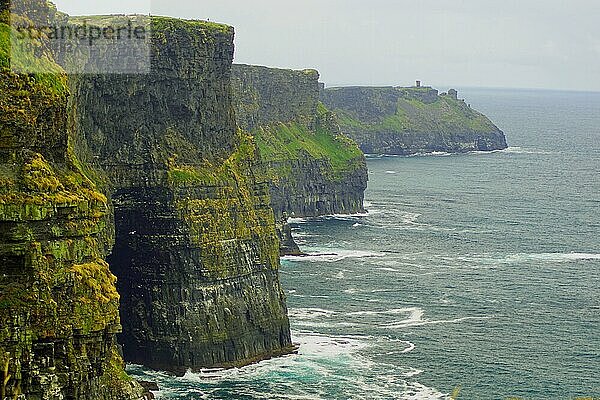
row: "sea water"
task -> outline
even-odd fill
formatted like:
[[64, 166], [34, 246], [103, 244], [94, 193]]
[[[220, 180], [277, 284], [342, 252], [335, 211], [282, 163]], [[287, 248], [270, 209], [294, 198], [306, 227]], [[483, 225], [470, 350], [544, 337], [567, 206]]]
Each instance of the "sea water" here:
[[309, 257], [287, 257], [282, 261], [281, 278], [286, 291], [294, 340], [301, 345], [299, 354], [269, 361], [239, 369], [186, 374], [181, 379], [131, 366], [129, 370], [137, 377], [159, 382], [161, 399], [446, 399], [455, 388], [460, 387], [459, 399], [499, 399], [516, 396], [528, 399], [568, 399], [580, 396], [600, 397], [600, 93], [469, 89], [461, 92], [475, 108], [484, 112], [506, 132], [511, 147], [504, 151], [458, 155], [437, 154], [408, 157], [368, 156], [370, 186], [366, 194], [366, 214], [293, 221], [294, 234]]

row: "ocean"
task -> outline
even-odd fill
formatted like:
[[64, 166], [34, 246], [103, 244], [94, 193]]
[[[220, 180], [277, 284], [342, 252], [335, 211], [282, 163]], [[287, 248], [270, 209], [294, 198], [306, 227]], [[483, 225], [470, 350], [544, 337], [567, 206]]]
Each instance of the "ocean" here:
[[177, 378], [133, 365], [127, 370], [139, 379], [157, 381], [161, 388], [158, 398], [169, 399], [447, 399], [460, 388], [458, 399], [569, 399], [581, 396], [600, 398], [600, 93], [483, 89], [463, 89], [458, 94], [475, 108], [483, 112], [506, 132], [510, 147], [504, 151], [458, 155], [439, 154], [404, 157], [368, 156], [370, 184], [366, 194], [367, 214], [293, 220], [294, 234], [305, 251], [322, 256], [287, 257], [282, 260], [281, 279], [286, 291], [294, 340], [300, 344], [300, 354], [272, 360], [239, 369], [193, 373]]

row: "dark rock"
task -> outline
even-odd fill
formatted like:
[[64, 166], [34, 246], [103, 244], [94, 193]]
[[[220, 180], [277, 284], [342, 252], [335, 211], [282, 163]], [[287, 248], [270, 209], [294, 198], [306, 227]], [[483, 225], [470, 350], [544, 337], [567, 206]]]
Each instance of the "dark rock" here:
[[298, 245], [295, 241], [292, 235], [292, 230], [290, 225], [288, 221], [287, 215], [284, 214], [283, 218], [276, 224], [277, 233], [280, 243], [280, 255], [284, 256], [288, 255], [295, 256], [303, 255], [304, 254], [300, 249]]
[[158, 383], [147, 381], [140, 380], [138, 381], [143, 388], [148, 391], [158, 391], [159, 389]]
[[85, 134], [79, 155], [105, 171], [115, 209], [116, 243], [109, 260], [118, 279], [123, 330], [119, 338], [127, 361], [181, 374], [190, 369], [238, 366], [283, 354], [292, 350], [285, 298], [279, 283], [279, 251], [266, 177], [256, 165], [256, 151], [251, 138], [237, 131], [232, 104], [230, 83], [233, 52], [233, 28], [212, 23], [153, 17], [152, 74], [146, 75], [102, 76], [87, 75], [71, 78], [75, 106], [80, 112], [73, 123]]
[[[0, 119], [2, 126], [0, 137], [0, 399], [33, 399], [132, 400], [142, 398], [142, 388], [125, 374], [122, 360], [117, 351], [115, 336], [121, 330], [119, 315], [119, 296], [115, 287], [115, 278], [104, 259], [114, 240], [114, 231], [111, 227], [112, 209], [91, 169], [78, 160], [71, 146], [78, 134], [68, 122], [68, 115], [77, 111], [68, 108], [69, 89], [66, 84], [66, 76], [58, 73], [39, 77], [16, 73], [8, 68], [7, 50], [2, 48], [0, 82]], [[35, 48], [51, 67], [57, 68], [44, 44]], [[8, 21], [0, 20], [0, 28], [3, 39], [9, 36]], [[38, 7], [48, 7], [47, 2], [38, 2]], [[50, 12], [42, 10], [41, 16]]]
[[319, 101], [320, 85], [318, 81], [319, 75], [315, 70], [296, 71], [244, 65], [233, 65], [233, 83], [236, 114], [240, 127], [254, 135], [258, 144], [260, 155], [269, 178], [272, 206], [278, 220], [284, 215], [300, 217], [362, 212], [364, 195], [367, 184], [367, 172], [365, 158], [356, 145], [341, 132], [337, 119]]

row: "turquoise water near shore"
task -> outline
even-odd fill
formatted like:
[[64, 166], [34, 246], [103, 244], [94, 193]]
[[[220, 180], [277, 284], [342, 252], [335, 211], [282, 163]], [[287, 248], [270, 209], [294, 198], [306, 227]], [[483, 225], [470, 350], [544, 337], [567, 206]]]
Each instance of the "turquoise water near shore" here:
[[353, 216], [337, 216], [293, 221], [294, 233], [304, 250], [316, 255], [302, 258], [287, 257], [282, 262], [282, 283], [286, 290], [294, 338], [301, 346], [299, 355], [272, 360], [244, 368], [225, 371], [207, 371], [178, 378], [132, 366], [128, 370], [139, 378], [157, 381], [162, 388], [159, 398], [198, 399], [446, 399], [455, 386], [463, 386], [459, 399], [498, 399], [514, 396], [530, 399], [568, 399], [580, 396], [600, 397], [600, 93], [587, 93], [516, 90], [464, 89], [460, 93], [475, 108], [485, 113], [506, 132], [511, 147], [505, 151], [456, 155], [439, 154], [408, 157], [368, 156], [370, 184], [366, 195], [368, 214]]

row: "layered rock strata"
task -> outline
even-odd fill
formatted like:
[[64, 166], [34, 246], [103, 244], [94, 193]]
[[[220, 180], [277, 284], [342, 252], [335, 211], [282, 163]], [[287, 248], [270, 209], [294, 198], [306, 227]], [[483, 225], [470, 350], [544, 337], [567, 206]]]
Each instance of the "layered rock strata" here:
[[[266, 177], [256, 165], [256, 149], [251, 137], [237, 131], [231, 97], [231, 67], [233, 55], [233, 29], [227, 26], [205, 22], [152, 17], [151, 73], [147, 75], [80, 76], [71, 80], [75, 95], [74, 106], [78, 111], [75, 126], [85, 134], [83, 142], [88, 148], [79, 155], [101, 168], [107, 174], [115, 211], [116, 243], [109, 260], [116, 275], [122, 300], [123, 333], [120, 338], [126, 360], [155, 368], [182, 373], [189, 369], [238, 366], [292, 351], [285, 299], [278, 277], [279, 260], [278, 243]], [[96, 22], [107, 23], [111, 18], [96, 18]]]
[[440, 96], [437, 90], [427, 87], [341, 87], [321, 90], [321, 99], [325, 105], [335, 112], [345, 133], [355, 140], [366, 154], [382, 154], [405, 155], [420, 153], [442, 152], [461, 153], [473, 151], [489, 151], [505, 149], [507, 145], [505, 134], [484, 115], [471, 108], [464, 100], [458, 99], [456, 91], [452, 89]]
[[236, 114], [239, 126], [254, 136], [258, 144], [259, 152], [269, 178], [272, 206], [278, 219], [284, 215], [308, 217], [340, 213], [355, 213], [363, 211], [364, 192], [367, 184], [367, 174], [365, 158], [355, 143], [343, 134], [334, 116], [319, 101], [319, 73], [313, 70], [296, 71], [245, 65], [233, 65], [233, 85]]
[[[14, 33], [8, 22], [8, 2], [1, 1], [0, 6], [0, 226], [0, 399], [83, 399], [87, 400], [114, 399], [139, 399], [143, 396], [141, 387], [124, 373], [123, 362], [116, 345], [116, 334], [121, 331], [119, 315], [119, 295], [116, 289], [116, 279], [105, 260], [114, 238], [110, 203], [75, 155], [73, 148], [77, 134], [68, 124], [68, 100], [70, 95], [66, 77], [52, 59], [44, 42], [39, 40], [21, 48], [10, 47], [10, 36]], [[45, 1], [31, 1], [16, 17], [28, 23], [48, 24], [53, 12]], [[32, 62], [49, 73], [15, 73], [16, 69], [30, 67]]]

